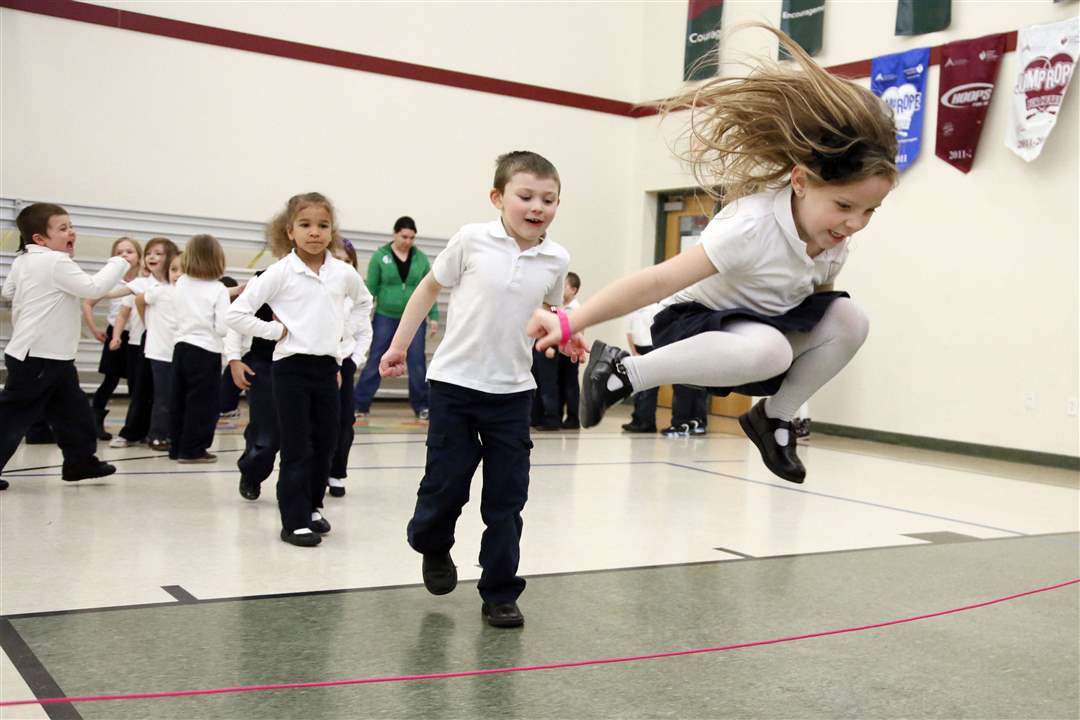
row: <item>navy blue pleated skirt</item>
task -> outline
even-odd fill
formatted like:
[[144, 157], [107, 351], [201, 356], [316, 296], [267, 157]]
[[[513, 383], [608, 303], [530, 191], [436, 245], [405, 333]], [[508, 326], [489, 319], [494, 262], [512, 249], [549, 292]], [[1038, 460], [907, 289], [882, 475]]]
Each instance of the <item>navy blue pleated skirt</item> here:
[[[775, 328], [783, 333], [794, 332], [810, 332], [822, 318], [833, 301], [839, 298], [850, 297], [848, 293], [840, 291], [833, 291], [812, 294], [799, 305], [782, 315], [769, 316], [744, 308], [714, 310], [696, 302], [682, 303], [669, 306], [655, 316], [651, 331], [654, 349], [706, 332], [722, 330], [724, 323], [735, 319], [759, 322]], [[709, 387], [705, 388], [711, 395], [726, 396], [734, 392], [746, 395], [771, 396], [778, 391], [787, 373], [783, 373], [772, 378], [735, 387]]]

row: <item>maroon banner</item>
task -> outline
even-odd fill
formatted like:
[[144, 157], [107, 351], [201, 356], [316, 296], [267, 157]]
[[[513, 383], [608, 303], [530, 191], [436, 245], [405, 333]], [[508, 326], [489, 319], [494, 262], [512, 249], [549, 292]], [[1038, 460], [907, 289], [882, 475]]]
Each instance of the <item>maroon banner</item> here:
[[971, 170], [983, 124], [992, 96], [1000, 59], [1005, 51], [1006, 34], [997, 34], [969, 40], [955, 41], [941, 47], [936, 155], [962, 172], [967, 173]]

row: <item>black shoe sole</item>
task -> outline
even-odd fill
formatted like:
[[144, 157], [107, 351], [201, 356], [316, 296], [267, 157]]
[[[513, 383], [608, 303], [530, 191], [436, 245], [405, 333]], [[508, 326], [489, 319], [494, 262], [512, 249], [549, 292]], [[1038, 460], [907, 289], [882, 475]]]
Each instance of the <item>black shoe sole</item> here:
[[314, 547], [320, 544], [322, 540], [321, 536], [315, 533], [298, 535], [287, 531], [283, 529], [281, 532], [281, 539], [285, 542], [292, 545], [300, 547]]
[[85, 474], [79, 474], [70, 476], [66, 475], [62, 475], [62, 480], [66, 482], [73, 482], [104, 477], [114, 474], [116, 470], [115, 466], [106, 464], [106, 469], [98, 469]]
[[739, 423], [744, 432], [758, 450], [761, 458], [768, 470], [778, 477], [794, 484], [803, 484], [805, 479], [797, 477], [789, 476], [780, 471], [773, 466], [768, 459], [768, 451], [763, 445], [759, 437], [749, 420], [748, 414], [739, 417]]
[[328, 486], [328, 492], [330, 496], [339, 498], [345, 496], [346, 492], [345, 487], [340, 487]]

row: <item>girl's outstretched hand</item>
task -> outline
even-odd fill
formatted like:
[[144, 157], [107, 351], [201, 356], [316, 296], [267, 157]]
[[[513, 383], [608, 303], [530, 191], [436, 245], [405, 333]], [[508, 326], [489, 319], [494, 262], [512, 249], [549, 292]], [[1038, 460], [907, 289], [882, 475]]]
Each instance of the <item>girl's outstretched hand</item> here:
[[[550, 311], [536, 310], [527, 325], [526, 331], [528, 336], [539, 339], [535, 346], [537, 350], [542, 352], [550, 348], [557, 348], [561, 339], [561, 328], [558, 316]], [[548, 356], [554, 357], [554, 354]]]
[[401, 350], [390, 348], [383, 355], [379, 364], [379, 372], [382, 377], [397, 377], [403, 375], [406, 370], [406, 352]]
[[588, 353], [588, 346], [583, 334], [579, 332], [574, 334], [568, 343], [563, 347], [559, 351], [566, 355], [575, 363], [585, 363]]

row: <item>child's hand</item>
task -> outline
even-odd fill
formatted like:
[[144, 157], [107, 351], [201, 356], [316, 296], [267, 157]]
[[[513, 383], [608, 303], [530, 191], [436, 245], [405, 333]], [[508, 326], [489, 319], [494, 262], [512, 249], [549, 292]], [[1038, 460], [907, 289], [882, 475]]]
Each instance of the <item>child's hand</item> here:
[[282, 324], [282, 333], [276, 342], [280, 342], [285, 340], [289, 333], [288, 328]]
[[[542, 352], [550, 348], [558, 348], [562, 335], [561, 327], [558, 316], [550, 311], [536, 310], [527, 325], [526, 331], [528, 336], [539, 339], [536, 345], [536, 350]], [[553, 357], [553, 353], [547, 357]]]
[[380, 361], [379, 366], [379, 372], [382, 377], [397, 377], [403, 375], [406, 370], [406, 352], [401, 350], [390, 348], [385, 352]]
[[120, 349], [122, 342], [122, 338], [115, 336], [113, 336], [109, 343], [109, 349], [115, 351]]
[[106, 334], [102, 331], [96, 328], [91, 331], [94, 336], [100, 343], [104, 344], [106, 339]]
[[588, 353], [588, 345], [582, 333], [575, 333], [564, 347], [560, 347], [560, 352], [567, 356], [575, 363], [585, 363]]
[[247, 375], [255, 376], [256, 373], [248, 366], [240, 360], [231, 360], [228, 364], [232, 379], [235, 386], [241, 390], [248, 390], [251, 386], [251, 382], [247, 379]]

